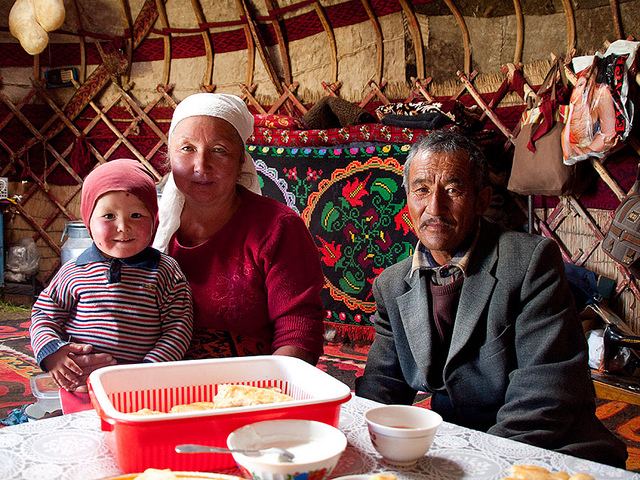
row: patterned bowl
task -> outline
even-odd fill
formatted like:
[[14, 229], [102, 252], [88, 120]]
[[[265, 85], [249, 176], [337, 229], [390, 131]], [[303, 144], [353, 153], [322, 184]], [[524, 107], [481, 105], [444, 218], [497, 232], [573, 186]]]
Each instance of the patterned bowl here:
[[385, 405], [368, 410], [364, 415], [372, 444], [377, 452], [381, 454], [386, 463], [395, 466], [410, 466], [414, 464], [428, 451], [432, 444], [438, 428], [443, 420], [439, 414], [431, 410], [422, 407], [403, 405]]
[[315, 421], [292, 419], [283, 419], [253, 423], [240, 428], [231, 433], [227, 440], [228, 447], [234, 449], [249, 449], [254, 450], [275, 447], [285, 448], [294, 454], [295, 458], [290, 462], [283, 459], [276, 452], [253, 456], [233, 452], [234, 460], [244, 475], [255, 480], [323, 480], [331, 474], [347, 444], [346, 436], [338, 429], [327, 424]]

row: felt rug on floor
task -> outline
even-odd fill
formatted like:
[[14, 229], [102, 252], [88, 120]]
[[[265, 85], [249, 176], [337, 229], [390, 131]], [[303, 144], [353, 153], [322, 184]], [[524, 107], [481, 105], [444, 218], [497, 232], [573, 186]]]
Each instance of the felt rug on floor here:
[[[5, 419], [13, 410], [35, 402], [30, 385], [30, 378], [42, 373], [35, 361], [29, 342], [28, 328], [30, 323], [29, 319], [3, 319], [0, 315], [0, 419]], [[640, 406], [627, 403], [597, 399], [597, 414], [606, 427], [615, 433], [628, 446], [629, 458], [627, 462], [627, 470], [640, 470]], [[327, 342], [317, 367], [346, 384], [354, 391], [356, 378], [362, 375], [370, 345], [365, 342]], [[423, 394], [416, 397], [416, 404], [429, 408], [429, 397]]]
[[36, 401], [31, 392], [30, 379], [42, 372], [36, 363], [30, 346], [28, 329], [30, 323], [29, 319], [4, 320], [0, 317], [0, 419], [5, 419], [12, 410]]

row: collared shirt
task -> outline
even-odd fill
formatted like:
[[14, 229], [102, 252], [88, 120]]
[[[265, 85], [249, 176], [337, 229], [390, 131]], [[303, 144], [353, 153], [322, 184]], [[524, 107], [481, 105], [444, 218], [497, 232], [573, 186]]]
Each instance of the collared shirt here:
[[157, 270], [160, 261], [161, 255], [159, 251], [151, 247], [147, 247], [136, 255], [126, 258], [107, 258], [96, 246], [94, 242], [90, 247], [80, 254], [76, 261], [76, 266], [86, 266], [92, 263], [99, 262], [105, 262], [109, 263], [109, 269], [106, 276], [108, 283], [119, 283], [121, 280], [121, 267], [123, 264], [153, 271]]
[[466, 273], [470, 259], [478, 239], [480, 228], [480, 219], [474, 233], [469, 237], [471, 241], [464, 241], [453, 257], [444, 265], [439, 265], [435, 260], [429, 250], [419, 241], [414, 252], [412, 263], [411, 276], [418, 270], [431, 271], [431, 280], [434, 284], [443, 286], [453, 283], [462, 276], [466, 278]]
[[69, 342], [93, 344], [94, 351], [108, 353], [115, 357], [119, 363], [132, 363], [180, 360], [189, 346], [192, 334], [193, 310], [191, 290], [176, 261], [169, 256], [149, 247], [132, 257], [120, 259], [106, 258], [93, 244], [75, 260], [65, 263], [36, 301], [32, 311], [31, 342], [38, 363]]

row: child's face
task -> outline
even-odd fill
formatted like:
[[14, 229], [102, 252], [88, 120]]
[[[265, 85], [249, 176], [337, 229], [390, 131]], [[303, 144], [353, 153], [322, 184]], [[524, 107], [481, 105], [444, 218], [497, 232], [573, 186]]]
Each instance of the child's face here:
[[154, 220], [144, 203], [135, 195], [121, 191], [113, 191], [105, 194], [98, 199], [90, 220], [90, 229], [93, 240], [99, 250], [108, 257], [119, 258], [130, 257], [140, 252], [150, 244], [153, 231]]

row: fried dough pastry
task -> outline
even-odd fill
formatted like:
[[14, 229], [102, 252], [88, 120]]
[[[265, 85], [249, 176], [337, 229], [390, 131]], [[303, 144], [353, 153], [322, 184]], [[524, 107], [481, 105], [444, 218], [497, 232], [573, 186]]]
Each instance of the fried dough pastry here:
[[177, 480], [180, 478], [174, 474], [170, 469], [158, 469], [148, 468], [141, 474], [136, 476], [134, 480]]
[[222, 384], [218, 386], [218, 391], [214, 398], [215, 408], [223, 408], [258, 405], [264, 404], [285, 402], [295, 400], [290, 396], [282, 393], [280, 389], [276, 387], [262, 388], [243, 385]]
[[152, 410], [148, 408], [144, 408], [134, 412], [129, 413], [132, 415], [152, 415], [163, 414], [164, 412]]
[[[168, 413], [177, 413], [235, 407], [259, 405], [264, 404], [285, 402], [295, 400], [290, 396], [282, 393], [281, 389], [277, 387], [269, 387], [265, 388], [242, 385], [222, 384], [218, 386], [218, 392], [214, 397], [213, 402], [195, 402], [187, 404], [181, 404], [173, 406]], [[151, 410], [146, 407], [130, 414], [137, 415], [150, 415], [161, 414], [165, 412]], [[391, 479], [378, 479], [381, 480], [393, 480]]]
[[595, 480], [593, 476], [585, 473], [578, 473], [570, 475], [563, 471], [552, 473], [542, 467], [527, 465], [513, 465], [510, 469], [511, 477], [506, 477], [502, 480]]
[[196, 402], [188, 404], [182, 404], [173, 406], [168, 413], [180, 413], [184, 412], [206, 410], [210, 410], [216, 408], [212, 402]]
[[371, 480], [397, 480], [396, 476], [392, 474], [375, 474], [368, 479]]

